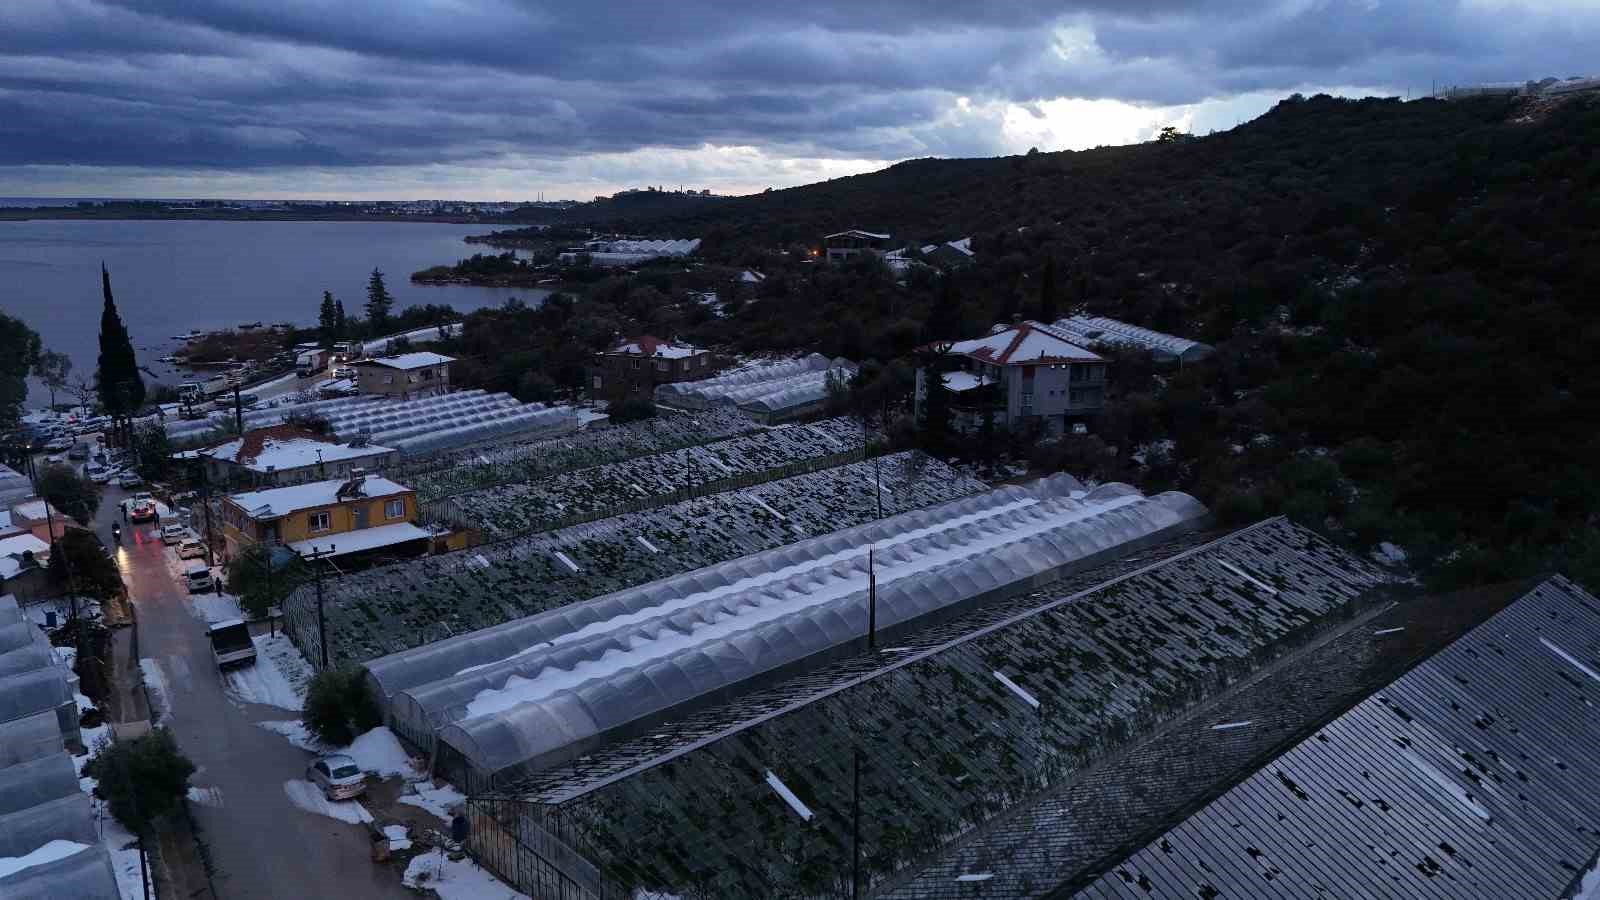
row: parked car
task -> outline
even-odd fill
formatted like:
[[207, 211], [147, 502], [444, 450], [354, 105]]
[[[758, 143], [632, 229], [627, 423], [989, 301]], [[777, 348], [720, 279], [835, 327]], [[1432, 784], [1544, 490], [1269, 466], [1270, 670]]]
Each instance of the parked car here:
[[[202, 562], [196, 562], [186, 568], [184, 574], [185, 585], [190, 593], [204, 593], [212, 590], [216, 583], [209, 567]], [[180, 545], [180, 556], [183, 555], [182, 545]], [[198, 541], [194, 544], [198, 548]]]
[[137, 487], [143, 484], [142, 478], [135, 472], [131, 470], [125, 470], [117, 477], [117, 483], [120, 487], [127, 488]]
[[110, 470], [102, 466], [91, 463], [85, 467], [85, 473], [90, 480], [96, 484], [108, 484], [112, 476]]
[[67, 455], [68, 459], [76, 461], [83, 461], [88, 459], [89, 455], [89, 446], [85, 443], [77, 443], [69, 449]]
[[321, 789], [328, 800], [333, 801], [350, 799], [362, 795], [366, 786], [366, 777], [353, 758], [343, 754], [335, 754], [316, 758], [306, 769], [306, 779]]
[[160, 532], [163, 544], [170, 546], [179, 544], [187, 538], [195, 537], [186, 526], [175, 522], [161, 526]]
[[177, 553], [180, 559], [203, 558], [205, 554], [204, 544], [195, 537], [185, 537], [178, 542]]
[[49, 440], [44, 446], [45, 450], [52, 453], [56, 453], [72, 449], [75, 440], [68, 436], [58, 436]]

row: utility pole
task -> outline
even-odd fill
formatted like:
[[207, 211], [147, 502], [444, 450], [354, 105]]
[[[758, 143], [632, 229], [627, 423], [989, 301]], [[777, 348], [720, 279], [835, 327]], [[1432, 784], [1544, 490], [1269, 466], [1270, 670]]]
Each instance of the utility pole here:
[[869, 651], [876, 650], [876, 591], [874, 553], [874, 547], [869, 545], [869, 596], [868, 647]]
[[328, 550], [322, 551], [313, 545], [311, 554], [306, 556], [313, 569], [317, 607], [321, 666], [323, 670], [328, 670], [329, 660], [326, 636], [322, 567], [318, 562], [334, 553], [336, 547], [330, 544]]
[[852, 858], [852, 873], [851, 894], [852, 900], [858, 900], [861, 888], [860, 811], [860, 751], [858, 746], [853, 748]]
[[233, 386], [235, 419], [236, 430], [242, 435], [244, 431], [242, 421], [241, 386], [236, 380]]

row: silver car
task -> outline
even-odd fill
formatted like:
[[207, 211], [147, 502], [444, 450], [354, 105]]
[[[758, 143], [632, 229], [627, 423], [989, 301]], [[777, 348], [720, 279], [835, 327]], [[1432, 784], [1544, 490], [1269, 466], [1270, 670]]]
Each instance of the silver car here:
[[347, 800], [361, 795], [367, 786], [365, 776], [353, 758], [339, 753], [317, 758], [307, 767], [306, 774], [307, 780], [321, 789], [329, 801]]

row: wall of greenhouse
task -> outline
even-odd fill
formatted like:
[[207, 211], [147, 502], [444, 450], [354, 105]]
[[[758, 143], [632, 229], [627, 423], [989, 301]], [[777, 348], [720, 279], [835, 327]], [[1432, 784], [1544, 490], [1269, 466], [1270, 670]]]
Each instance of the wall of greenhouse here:
[[[391, 694], [388, 716], [398, 731], [415, 736], [431, 732], [469, 765], [474, 780], [511, 777], [566, 759], [692, 706], [720, 700], [853, 649], [868, 629], [868, 546], [875, 547], [877, 628], [890, 641], [897, 628], [1033, 589], [1118, 548], [1205, 520], [1205, 508], [1185, 495], [1172, 493], [1146, 498], [1125, 485], [1105, 485], [1087, 493], [1069, 476], [1056, 476], [1025, 489], [1013, 487], [889, 519], [591, 600], [482, 632], [457, 657], [461, 664], [453, 675]], [[400, 660], [369, 665], [369, 674], [380, 687], [400, 669], [438, 662]]]
[[598, 869], [603, 884], [586, 896], [618, 898], [653, 892], [695, 900], [725, 897], [849, 897], [854, 834], [860, 835], [866, 890], [882, 889], [937, 857], [947, 846], [1072, 778], [1262, 665], [1286, 646], [1300, 645], [1379, 600], [1380, 573], [1310, 532], [1280, 517], [1080, 590], [1074, 587], [1038, 599], [1022, 614], [969, 631], [959, 638], [877, 662], [877, 671], [689, 745], [669, 750], [615, 774], [595, 773], [592, 759], [557, 768], [520, 787], [504, 785], [469, 805], [500, 823], [468, 841], [473, 856], [525, 891], [539, 887], [529, 873], [560, 873], [574, 884], [567, 850]]

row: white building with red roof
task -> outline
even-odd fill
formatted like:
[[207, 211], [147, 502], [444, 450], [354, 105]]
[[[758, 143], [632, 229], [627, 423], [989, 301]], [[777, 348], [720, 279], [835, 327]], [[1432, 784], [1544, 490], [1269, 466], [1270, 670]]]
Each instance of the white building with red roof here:
[[[1070, 422], [1098, 413], [1104, 406], [1107, 360], [1073, 342], [1057, 329], [1029, 320], [1010, 327], [997, 326], [989, 335], [942, 346], [948, 365], [942, 376], [944, 384], [952, 393], [952, 425], [962, 431], [978, 428], [986, 416], [993, 414], [995, 427], [1009, 429], [1032, 423], [1046, 434], [1060, 434]], [[916, 383], [916, 406], [920, 417], [926, 397], [925, 373], [919, 368]]]

